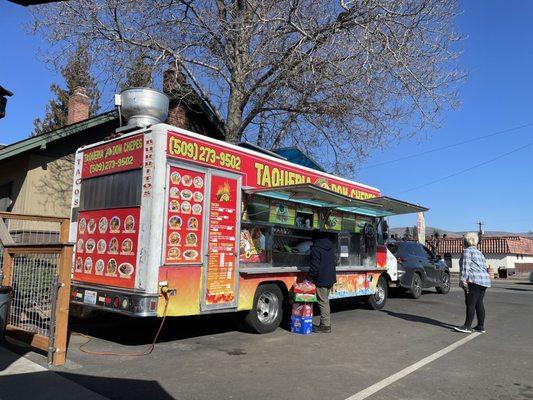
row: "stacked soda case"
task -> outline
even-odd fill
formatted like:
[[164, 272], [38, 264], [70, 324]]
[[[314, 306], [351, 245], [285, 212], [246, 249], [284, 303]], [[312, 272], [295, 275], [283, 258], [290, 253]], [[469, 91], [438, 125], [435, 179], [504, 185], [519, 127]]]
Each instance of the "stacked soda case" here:
[[295, 283], [292, 292], [293, 298], [291, 322], [291, 332], [299, 334], [308, 334], [312, 333], [313, 302], [316, 302], [316, 287], [312, 282], [306, 281]]

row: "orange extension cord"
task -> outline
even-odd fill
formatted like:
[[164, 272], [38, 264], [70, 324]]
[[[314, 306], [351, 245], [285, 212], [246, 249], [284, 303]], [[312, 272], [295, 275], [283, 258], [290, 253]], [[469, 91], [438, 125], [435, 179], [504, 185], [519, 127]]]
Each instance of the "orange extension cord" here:
[[92, 355], [105, 356], [129, 356], [136, 357], [148, 355], [154, 350], [157, 340], [165, 322], [169, 300], [165, 292], [164, 296], [166, 301], [165, 304], [162, 320], [152, 343], [147, 350], [141, 353], [127, 353], [105, 352], [100, 352], [88, 350], [82, 348], [87, 345], [93, 338], [87, 335], [77, 332], [72, 332], [72, 334], [84, 337], [88, 340], [77, 347], [81, 352]]

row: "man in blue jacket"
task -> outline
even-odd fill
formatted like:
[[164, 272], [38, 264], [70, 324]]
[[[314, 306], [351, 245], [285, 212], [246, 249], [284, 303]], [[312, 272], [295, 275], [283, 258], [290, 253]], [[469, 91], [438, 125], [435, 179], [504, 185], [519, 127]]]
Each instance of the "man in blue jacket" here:
[[322, 232], [315, 230], [313, 232], [314, 242], [311, 248], [311, 259], [310, 268], [308, 274], [309, 278], [314, 281], [317, 287], [317, 297], [320, 314], [320, 325], [314, 327], [314, 332], [320, 332], [327, 333], [331, 332], [329, 294], [333, 285], [336, 281], [336, 255], [331, 240]]

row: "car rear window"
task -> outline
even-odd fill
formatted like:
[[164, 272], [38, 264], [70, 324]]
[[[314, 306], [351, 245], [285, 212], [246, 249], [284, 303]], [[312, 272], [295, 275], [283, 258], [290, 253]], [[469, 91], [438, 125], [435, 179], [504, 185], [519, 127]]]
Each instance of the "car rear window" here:
[[413, 246], [413, 254], [419, 257], [423, 258], [427, 258], [428, 256], [425, 251], [422, 245], [418, 243], [414, 243]]
[[398, 242], [394, 243], [387, 244], [388, 249], [397, 257], [407, 258], [408, 256], [423, 257], [425, 256], [422, 246], [418, 243], [414, 242]]

